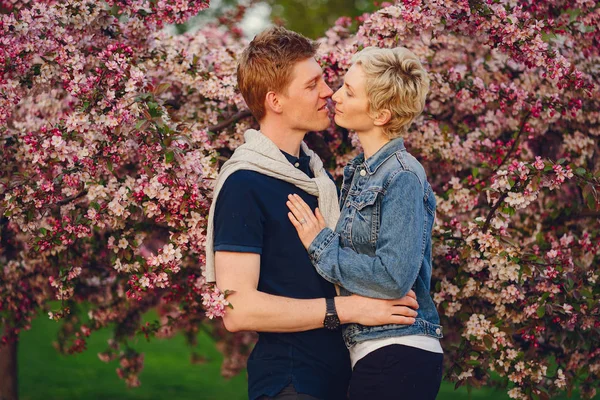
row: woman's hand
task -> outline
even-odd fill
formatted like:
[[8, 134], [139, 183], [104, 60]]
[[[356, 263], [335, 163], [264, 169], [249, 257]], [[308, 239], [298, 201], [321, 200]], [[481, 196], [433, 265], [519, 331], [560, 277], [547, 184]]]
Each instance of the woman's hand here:
[[317, 207], [314, 214], [310, 207], [303, 201], [301, 197], [295, 194], [293, 195], [290, 194], [286, 203], [291, 212], [288, 213], [288, 217], [296, 229], [300, 239], [307, 251], [312, 242], [321, 230], [327, 226], [324, 219], [318, 208]]

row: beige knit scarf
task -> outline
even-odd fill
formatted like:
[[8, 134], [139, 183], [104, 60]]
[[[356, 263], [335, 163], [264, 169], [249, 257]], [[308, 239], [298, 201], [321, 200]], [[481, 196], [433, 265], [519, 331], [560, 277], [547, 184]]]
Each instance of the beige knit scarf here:
[[[302, 142], [301, 147], [305, 154], [310, 157], [310, 167], [314, 174], [315, 178], [310, 178], [291, 164], [276, 145], [267, 137], [259, 131], [251, 129], [244, 133], [245, 143], [236, 149], [232, 156], [222, 167], [216, 182], [213, 194], [213, 199], [209, 213], [206, 240], [206, 264], [204, 272], [207, 282], [215, 282], [214, 253], [213, 247], [214, 243], [214, 212], [218, 195], [226, 180], [230, 175], [239, 170], [250, 170], [291, 183], [311, 195], [318, 197], [318, 206], [325, 220], [328, 227], [334, 230], [340, 215], [336, 186], [327, 174], [319, 157]], [[288, 217], [282, 214], [282, 218]]]

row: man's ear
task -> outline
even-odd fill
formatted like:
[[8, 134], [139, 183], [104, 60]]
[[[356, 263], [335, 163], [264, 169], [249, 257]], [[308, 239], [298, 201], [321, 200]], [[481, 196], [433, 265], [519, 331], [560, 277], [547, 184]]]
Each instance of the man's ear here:
[[265, 100], [265, 109], [271, 110], [272, 111], [278, 114], [282, 112], [282, 105], [279, 98], [279, 95], [273, 91], [269, 91], [266, 95]]
[[373, 122], [375, 126], [383, 126], [387, 124], [390, 120], [391, 118], [391, 114], [390, 110], [386, 109], [385, 109], [378, 111], [375, 116], [374, 122]]

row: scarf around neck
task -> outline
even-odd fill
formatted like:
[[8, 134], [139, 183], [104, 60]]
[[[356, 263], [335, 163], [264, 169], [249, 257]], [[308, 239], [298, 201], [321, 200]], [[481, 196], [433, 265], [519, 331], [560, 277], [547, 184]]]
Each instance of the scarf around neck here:
[[224, 163], [216, 180], [212, 201], [209, 213], [205, 247], [206, 261], [204, 274], [208, 282], [215, 282], [214, 251], [214, 212], [219, 193], [228, 177], [238, 170], [250, 170], [290, 183], [318, 198], [318, 206], [328, 227], [334, 230], [340, 215], [338, 203], [337, 190], [334, 183], [327, 174], [319, 157], [302, 142], [301, 147], [305, 154], [310, 157], [309, 165], [315, 177], [311, 178], [291, 164], [276, 145], [266, 136], [259, 131], [250, 128], [244, 135], [245, 143], [237, 148], [229, 160]]

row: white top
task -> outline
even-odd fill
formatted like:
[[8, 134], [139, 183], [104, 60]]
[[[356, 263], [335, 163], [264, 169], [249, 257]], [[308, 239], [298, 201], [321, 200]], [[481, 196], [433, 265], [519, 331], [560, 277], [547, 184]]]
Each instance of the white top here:
[[356, 344], [349, 349], [352, 366], [353, 369], [357, 362], [368, 354], [380, 348], [394, 344], [398, 344], [417, 348], [435, 353], [443, 353], [443, 350], [438, 339], [430, 336], [422, 335], [407, 335], [405, 336], [401, 336], [363, 341]]

